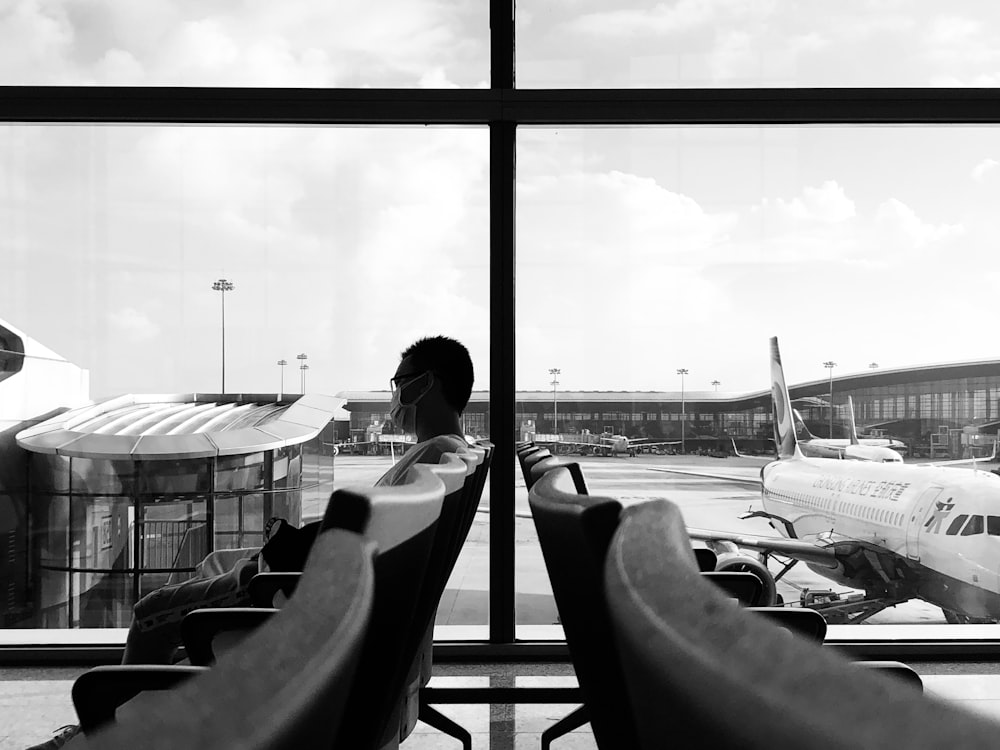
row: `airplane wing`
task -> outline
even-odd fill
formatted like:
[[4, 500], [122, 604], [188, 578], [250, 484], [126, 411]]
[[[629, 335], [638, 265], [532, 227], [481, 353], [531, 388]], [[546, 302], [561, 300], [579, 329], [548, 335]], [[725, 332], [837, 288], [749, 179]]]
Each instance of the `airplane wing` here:
[[735, 456], [742, 458], [747, 458], [769, 462], [775, 460], [775, 456], [765, 456], [744, 454], [739, 452], [734, 438], [730, 438], [734, 453]]
[[985, 457], [973, 458], [968, 458], [930, 462], [925, 462], [914, 464], [918, 466], [928, 466], [932, 467], [947, 466], [956, 466], [970, 464], [974, 464], [980, 462], [987, 463], [996, 459], [997, 453], [997, 442], [995, 441], [990, 455]]
[[671, 473], [738, 483], [752, 486], [756, 488], [760, 488], [762, 482], [759, 476], [744, 476], [731, 474], [721, 473], [706, 472], [698, 470], [678, 469], [663, 467], [648, 467], [649, 470], [667, 473]]
[[831, 567], [835, 567], [837, 556], [835, 547], [831, 545], [826, 547], [800, 540], [774, 537], [758, 537], [729, 532], [723, 532], [692, 528], [687, 529], [690, 538], [706, 542], [719, 541], [730, 542], [741, 548], [764, 552], [772, 552], [803, 561]]

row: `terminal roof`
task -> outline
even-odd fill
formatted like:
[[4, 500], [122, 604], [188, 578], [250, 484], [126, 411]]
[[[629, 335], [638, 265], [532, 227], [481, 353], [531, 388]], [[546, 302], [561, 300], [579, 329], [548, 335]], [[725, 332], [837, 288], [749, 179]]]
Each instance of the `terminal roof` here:
[[66, 456], [115, 460], [173, 460], [247, 454], [301, 443], [312, 439], [332, 420], [344, 401], [332, 396], [313, 394], [285, 397], [279, 401], [275, 395], [253, 394], [187, 394], [141, 395], [129, 394], [67, 411], [16, 434], [17, 444], [28, 451]]

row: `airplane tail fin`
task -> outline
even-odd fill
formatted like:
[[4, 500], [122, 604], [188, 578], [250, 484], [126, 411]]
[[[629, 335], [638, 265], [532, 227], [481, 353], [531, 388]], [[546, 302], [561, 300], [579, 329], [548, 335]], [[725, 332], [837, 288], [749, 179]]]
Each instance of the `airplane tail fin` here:
[[772, 408], [775, 444], [779, 460], [801, 455], [799, 450], [795, 431], [794, 418], [782, 365], [777, 337], [771, 337], [770, 342], [770, 364], [772, 384]]
[[793, 413], [796, 436], [797, 440], [802, 441], [807, 441], [811, 440], [815, 437], [809, 430], [797, 409], [793, 409]]
[[850, 442], [851, 445], [858, 445], [859, 442], [856, 428], [853, 401], [852, 396], [848, 395], [847, 399], [848, 413], [848, 422]]

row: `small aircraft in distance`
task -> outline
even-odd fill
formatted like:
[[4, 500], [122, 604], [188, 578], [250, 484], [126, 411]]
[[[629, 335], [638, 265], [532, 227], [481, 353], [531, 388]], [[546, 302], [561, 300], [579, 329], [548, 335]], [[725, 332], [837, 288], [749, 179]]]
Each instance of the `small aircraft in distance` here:
[[[819, 600], [803, 595], [802, 605], [818, 608], [830, 622], [861, 622], [884, 609], [917, 598], [941, 608], [948, 622], [1000, 622], [1000, 538], [1000, 494], [1000, 477], [988, 471], [960, 469], [940, 464], [835, 460], [805, 456], [796, 433], [776, 337], [770, 343], [775, 443], [779, 457], [763, 467], [758, 476], [744, 477], [665, 467], [649, 467], [653, 470], [748, 484], [761, 488], [761, 510], [748, 511], [742, 518], [764, 518], [781, 537], [765, 537], [689, 528], [688, 533], [714, 550], [719, 558], [717, 569], [754, 571], [763, 579], [772, 604], [777, 598], [775, 582], [799, 562], [838, 584], [865, 592], [844, 598], [833, 592]], [[767, 566], [772, 557], [785, 565], [775, 576]]]
[[629, 438], [625, 436], [608, 433], [604, 433], [589, 440], [548, 440], [536, 438], [535, 443], [549, 448], [554, 453], [563, 452], [558, 449], [564, 446], [570, 447], [574, 450], [585, 454], [590, 453], [601, 456], [611, 456], [620, 455], [635, 456], [638, 448], [659, 448], [663, 446], [674, 446], [682, 444], [680, 440], [660, 441], [649, 438]]

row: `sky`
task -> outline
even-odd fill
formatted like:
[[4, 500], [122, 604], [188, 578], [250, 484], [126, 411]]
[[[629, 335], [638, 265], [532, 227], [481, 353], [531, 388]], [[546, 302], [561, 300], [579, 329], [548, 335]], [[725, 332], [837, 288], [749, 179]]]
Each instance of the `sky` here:
[[[837, 375], [930, 363], [999, 358], [991, 337], [998, 277], [993, 248], [1000, 231], [1000, 139], [990, 127], [846, 127], [522, 128], [518, 130], [516, 379], [519, 390], [551, 390], [549, 368], [560, 368], [559, 390], [680, 390], [679, 368], [686, 368], [685, 390], [758, 391], [767, 387], [767, 338], [778, 335], [790, 382], [825, 379], [830, 359]], [[299, 353], [307, 353], [306, 390], [329, 393], [386, 388], [401, 349], [422, 335], [453, 335], [470, 346], [480, 389], [489, 387], [488, 134], [484, 128], [304, 128], [2, 125], [0, 133], [0, 265], [5, 280], [0, 317], [91, 373], [92, 396], [220, 390], [223, 295], [210, 289], [215, 279], [229, 278], [236, 288], [225, 295], [226, 391], [270, 392], [283, 388], [299, 391]], [[486, 3], [469, 0], [316, 3], [225, 0], [199, 3], [42, 0], [0, 0], [0, 84], [483, 87], [489, 79]], [[518, 86], [994, 86], [1000, 79], [1000, 6], [876, 0], [819, 4], [750, 0], [603, 3], [569, 0], [517, 3]]]

